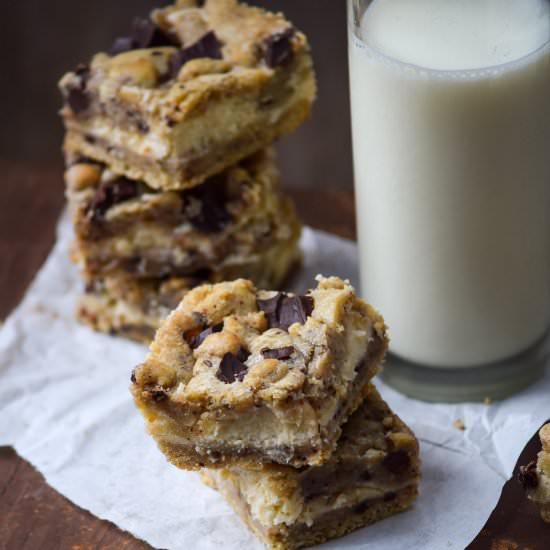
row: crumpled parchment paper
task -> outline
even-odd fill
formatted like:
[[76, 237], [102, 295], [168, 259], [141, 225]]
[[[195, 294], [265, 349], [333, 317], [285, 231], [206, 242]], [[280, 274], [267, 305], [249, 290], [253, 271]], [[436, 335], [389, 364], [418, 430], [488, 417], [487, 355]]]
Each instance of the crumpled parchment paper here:
[[[57, 243], [19, 306], [0, 330], [0, 445], [11, 445], [43, 474], [49, 484], [79, 506], [160, 548], [207, 550], [223, 545], [226, 550], [261, 548], [217, 493], [202, 485], [197, 474], [181, 471], [168, 464], [144, 430], [142, 418], [133, 406], [128, 389], [130, 370], [144, 358], [146, 347], [96, 333], [73, 321], [73, 307], [81, 285], [75, 269], [66, 258], [71, 228], [65, 216], [59, 224]], [[497, 501], [502, 484], [511, 473], [521, 449], [541, 423], [550, 416], [550, 371], [543, 381], [511, 399], [496, 404], [433, 405], [406, 398], [378, 381], [379, 389], [390, 405], [413, 429], [421, 441], [423, 473], [420, 497], [411, 510], [328, 544], [324, 547], [356, 549], [391, 550], [406, 548], [428, 550], [462, 549], [479, 532]], [[357, 283], [357, 252], [354, 243], [306, 228], [302, 240], [306, 261], [296, 285], [300, 291], [312, 286], [316, 273], [341, 275]], [[467, 427], [464, 432], [452, 427], [454, 419], [462, 419]]]

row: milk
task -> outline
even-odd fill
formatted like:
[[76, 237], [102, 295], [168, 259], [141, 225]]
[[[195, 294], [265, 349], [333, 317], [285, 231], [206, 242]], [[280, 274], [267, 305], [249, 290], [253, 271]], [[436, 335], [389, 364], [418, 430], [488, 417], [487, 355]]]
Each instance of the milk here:
[[537, 0], [374, 0], [361, 18], [360, 37], [349, 40], [354, 156], [362, 291], [367, 300], [381, 310], [389, 326], [392, 352], [413, 362], [440, 367], [471, 367], [501, 360], [528, 349], [547, 332], [550, 325], [550, 48], [550, 2]]

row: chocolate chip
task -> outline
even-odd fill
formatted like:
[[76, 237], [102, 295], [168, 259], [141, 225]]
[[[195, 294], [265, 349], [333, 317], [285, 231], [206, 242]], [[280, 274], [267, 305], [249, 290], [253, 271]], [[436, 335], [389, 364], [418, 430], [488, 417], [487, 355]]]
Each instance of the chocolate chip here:
[[174, 41], [168, 36], [150, 20], [145, 18], [137, 17], [133, 20], [131, 36], [124, 36], [116, 38], [110, 50], [110, 54], [114, 56], [121, 53], [137, 49], [170, 46], [174, 45]]
[[383, 463], [384, 467], [394, 475], [398, 475], [402, 474], [409, 468], [410, 464], [410, 458], [407, 452], [403, 450], [397, 450], [389, 454], [384, 458]]
[[67, 163], [68, 166], [72, 166], [74, 165], [83, 163], [84, 164], [93, 164], [101, 166], [104, 164], [84, 155], [79, 154], [74, 157], [70, 159]]
[[170, 77], [175, 78], [184, 64], [193, 59], [200, 58], [222, 59], [221, 44], [213, 31], [209, 31], [200, 38], [194, 43], [175, 52], [169, 59]]
[[360, 474], [360, 479], [363, 481], [369, 481], [372, 479], [372, 475], [367, 469]]
[[88, 95], [85, 91], [80, 88], [74, 87], [68, 88], [67, 102], [69, 106], [76, 115], [87, 110], [90, 104], [90, 99]]
[[150, 129], [148, 124], [144, 121], [141, 119], [137, 119], [136, 122], [136, 126], [139, 131], [144, 134], [149, 132]]
[[525, 466], [521, 466], [518, 476], [518, 480], [522, 485], [525, 490], [532, 490], [537, 488], [539, 483], [538, 475], [536, 469], [536, 461], [533, 460]]
[[260, 310], [264, 311], [270, 328], [278, 328], [287, 331], [290, 326], [297, 322], [303, 324], [313, 311], [314, 301], [310, 296], [301, 296], [295, 295], [291, 296], [279, 293], [273, 297], [265, 300], [257, 300], [257, 305]]
[[190, 199], [195, 199], [199, 204], [199, 210], [189, 215], [189, 220], [195, 228], [206, 233], [214, 233], [222, 231], [231, 221], [231, 217], [226, 209], [225, 178], [213, 177], [201, 185], [184, 193], [182, 196], [184, 213], [189, 207]]
[[265, 39], [263, 46], [263, 53], [266, 64], [271, 68], [274, 68], [289, 62], [293, 55], [292, 43], [291, 40], [295, 33], [294, 27], [289, 27], [283, 31], [274, 34]]
[[136, 372], [132, 371], [130, 379], [133, 384], [137, 383], [136, 382], [136, 378], [135, 373]]
[[192, 349], [198, 348], [206, 338], [208, 335], [219, 332], [223, 330], [224, 323], [222, 322], [210, 327], [209, 327], [202, 331], [198, 334], [192, 338], [189, 344]]
[[132, 31], [132, 38], [137, 48], [147, 48], [167, 46], [173, 45], [173, 43], [150, 19], [137, 17], [133, 20]]
[[75, 68], [74, 73], [77, 77], [74, 82], [69, 85], [66, 90], [66, 102], [76, 115], [88, 109], [91, 101], [90, 97], [86, 91], [86, 87], [90, 74], [89, 66], [84, 64], [80, 64]]
[[397, 498], [397, 494], [394, 492], [389, 492], [384, 495], [383, 500], [385, 502], [389, 502], [394, 500]]
[[261, 353], [264, 358], [282, 359], [286, 359], [290, 357], [295, 350], [296, 349], [292, 346], [283, 347], [274, 349], [265, 348], [261, 350]]
[[237, 351], [236, 356], [240, 361], [244, 363], [248, 358], [250, 355], [250, 353], [245, 349], [241, 347], [239, 347]]
[[370, 505], [370, 501], [368, 500], [364, 500], [358, 504], [353, 507], [353, 512], [360, 515], [367, 511], [369, 509]]
[[116, 38], [109, 52], [111, 56], [115, 56], [121, 53], [127, 52], [132, 50], [136, 48], [135, 42], [134, 42], [133, 38], [126, 36]]
[[313, 299], [308, 296], [285, 296], [281, 301], [279, 308], [279, 325], [281, 329], [286, 330], [293, 324], [297, 322], [303, 324], [309, 315], [311, 315], [313, 308]]
[[158, 403], [168, 398], [166, 391], [163, 389], [154, 389], [156, 390], [152, 390], [149, 392], [152, 399], [155, 403]]
[[102, 217], [111, 206], [134, 198], [138, 193], [137, 183], [124, 177], [122, 177], [112, 182], [101, 186], [96, 193], [90, 205], [90, 209], [93, 218], [98, 219]]
[[280, 299], [284, 296], [280, 293], [278, 293], [271, 298], [265, 299], [257, 299], [256, 302], [259, 310], [263, 311], [266, 317], [269, 327], [274, 327], [278, 325], [278, 311]]
[[211, 279], [212, 274], [211, 270], [207, 269], [208, 268], [204, 268], [195, 271], [191, 274], [186, 276], [189, 281], [189, 287], [193, 288], [202, 284], [206, 282]]
[[240, 347], [236, 354], [230, 352], [226, 353], [223, 357], [216, 375], [219, 380], [227, 384], [235, 382], [237, 380], [242, 381], [248, 370], [248, 368], [244, 363], [244, 362], [248, 356], [247, 352]]

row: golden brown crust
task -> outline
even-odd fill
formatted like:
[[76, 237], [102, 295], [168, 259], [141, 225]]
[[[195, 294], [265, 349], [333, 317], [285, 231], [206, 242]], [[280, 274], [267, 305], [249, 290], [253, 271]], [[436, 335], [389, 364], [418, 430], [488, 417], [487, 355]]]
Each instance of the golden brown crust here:
[[[250, 281], [243, 280], [199, 287], [189, 292], [158, 332], [144, 363], [135, 369], [132, 390], [136, 403], [146, 417], [149, 431], [174, 463], [183, 468], [219, 467], [225, 464], [274, 461], [296, 465], [321, 463], [329, 458], [340, 432], [340, 427], [362, 400], [362, 388], [377, 371], [388, 345], [383, 320], [376, 312], [356, 296], [353, 287], [339, 278], [319, 278], [317, 288], [310, 291], [307, 298], [287, 297], [257, 290]], [[258, 304], [271, 299], [289, 314], [304, 301], [313, 304], [311, 313], [286, 328], [277, 328]], [[245, 350], [245, 356], [234, 363], [243, 377], [227, 380], [219, 374], [238, 349]], [[193, 345], [192, 337], [208, 329], [198, 345]], [[171, 371], [170, 385], [163, 385], [158, 379]]]
[[[320, 544], [340, 537], [407, 510], [411, 506], [418, 496], [418, 486], [412, 486], [399, 491], [391, 502], [379, 501], [372, 501], [362, 512], [345, 514], [336, 513], [325, 517], [323, 521], [313, 526], [301, 525], [289, 533], [282, 527], [276, 528], [265, 534], [252, 519], [245, 509], [240, 506], [240, 502], [226, 493], [222, 493], [235, 512], [252, 533], [261, 540], [271, 550], [295, 550]], [[216, 489], [210, 480], [206, 481], [204, 476], [203, 481], [208, 485]]]

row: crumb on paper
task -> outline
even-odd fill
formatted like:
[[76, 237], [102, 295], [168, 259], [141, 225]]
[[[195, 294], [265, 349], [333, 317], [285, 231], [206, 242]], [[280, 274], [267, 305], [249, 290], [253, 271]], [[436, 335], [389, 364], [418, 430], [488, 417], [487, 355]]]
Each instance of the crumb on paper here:
[[464, 431], [466, 428], [464, 421], [460, 419], [456, 419], [453, 423], [453, 426], [457, 429]]
[[484, 405], [489, 406], [492, 404], [492, 399], [489, 397], [485, 397], [484, 401]]
[[48, 316], [52, 319], [57, 319], [61, 316], [56, 312], [51, 310], [42, 304], [41, 303], [37, 303], [33, 309], [34, 313], [42, 315]]

